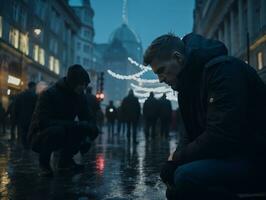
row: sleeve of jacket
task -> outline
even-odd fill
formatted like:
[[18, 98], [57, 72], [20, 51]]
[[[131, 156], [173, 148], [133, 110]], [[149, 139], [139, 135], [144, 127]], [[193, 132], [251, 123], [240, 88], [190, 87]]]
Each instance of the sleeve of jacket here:
[[182, 164], [196, 160], [205, 159], [217, 158], [229, 155], [237, 150], [238, 150], [241, 140], [245, 136], [241, 136], [245, 121], [247, 102], [247, 92], [245, 78], [240, 68], [243, 66], [234, 66], [229, 63], [225, 63], [215, 67], [215, 71], [210, 76], [207, 81], [208, 101], [206, 121], [206, 128], [204, 132], [193, 141], [188, 144], [185, 148], [175, 152], [173, 159]]

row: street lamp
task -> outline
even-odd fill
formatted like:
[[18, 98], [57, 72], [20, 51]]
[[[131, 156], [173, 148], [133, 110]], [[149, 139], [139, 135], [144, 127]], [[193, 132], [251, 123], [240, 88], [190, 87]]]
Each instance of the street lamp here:
[[36, 28], [32, 31], [37, 35], [35, 36], [39, 36], [41, 33], [41, 29], [40, 28]]

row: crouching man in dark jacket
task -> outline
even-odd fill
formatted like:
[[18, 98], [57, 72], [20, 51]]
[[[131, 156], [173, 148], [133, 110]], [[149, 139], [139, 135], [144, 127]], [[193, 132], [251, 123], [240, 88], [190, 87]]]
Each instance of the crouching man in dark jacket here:
[[84, 91], [90, 82], [89, 74], [79, 65], [74, 65], [69, 67], [67, 75], [41, 94], [36, 105], [32, 120], [28, 137], [33, 151], [39, 153], [39, 160], [41, 172], [40, 174], [44, 176], [52, 176], [53, 173], [49, 164], [51, 153], [57, 150], [61, 150], [61, 153], [58, 165], [59, 168], [81, 168], [72, 159], [73, 155], [79, 151], [87, 137], [94, 141], [98, 134], [98, 129], [91, 121], [92, 117], [90, 115], [89, 109], [86, 98], [84, 94]]
[[150, 65], [160, 81], [169, 85], [178, 92], [178, 101], [186, 132], [186, 136], [175, 152], [171, 155], [161, 171], [161, 178], [168, 187], [167, 194], [168, 199], [227, 199], [237, 199], [236, 193], [250, 192], [253, 188], [257, 190], [265, 189], [266, 177], [265, 165], [266, 155], [266, 130], [265, 126], [266, 100], [266, 88], [254, 69], [244, 62], [236, 58], [227, 56], [227, 50], [224, 44], [219, 41], [207, 39], [195, 34], [188, 34], [182, 40], [174, 35], [168, 34], [155, 39], [145, 52], [144, 64]]

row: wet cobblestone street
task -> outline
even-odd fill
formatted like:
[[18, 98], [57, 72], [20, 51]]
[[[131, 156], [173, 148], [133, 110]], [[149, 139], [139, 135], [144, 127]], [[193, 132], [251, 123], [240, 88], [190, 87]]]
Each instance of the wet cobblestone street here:
[[[81, 173], [55, 174], [55, 178], [42, 178], [38, 176], [38, 169], [37, 154], [23, 149], [19, 144], [10, 142], [7, 135], [1, 136], [0, 145], [0, 189], [1, 199], [24, 200], [68, 199], [89, 200], [107, 199], [124, 200], [138, 199], [145, 200], [158, 200], [165, 199], [164, 194], [165, 188], [159, 177], [159, 173], [161, 165], [166, 159], [170, 151], [174, 150], [176, 146], [176, 136], [173, 132], [168, 139], [157, 136], [147, 141], [143, 133], [139, 132], [137, 138], [138, 143], [128, 142], [125, 135], [119, 134], [112, 135], [104, 133], [97, 139], [89, 152], [84, 159], [85, 171]], [[78, 155], [75, 160], [79, 160]]]

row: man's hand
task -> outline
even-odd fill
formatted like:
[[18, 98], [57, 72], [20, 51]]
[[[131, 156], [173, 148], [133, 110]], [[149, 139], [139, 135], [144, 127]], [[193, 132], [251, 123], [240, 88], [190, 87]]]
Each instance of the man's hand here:
[[168, 161], [172, 161], [173, 159], [173, 157], [174, 153], [171, 153], [168, 158]]

